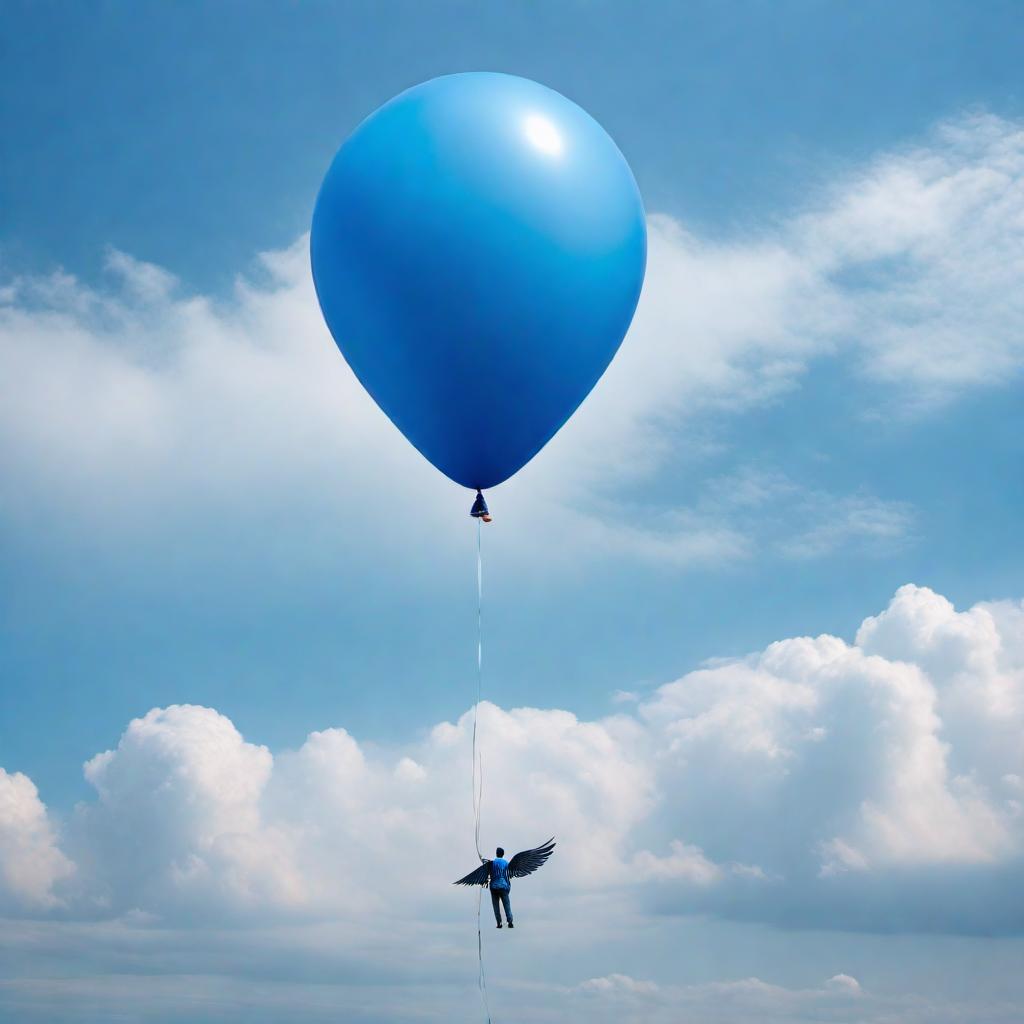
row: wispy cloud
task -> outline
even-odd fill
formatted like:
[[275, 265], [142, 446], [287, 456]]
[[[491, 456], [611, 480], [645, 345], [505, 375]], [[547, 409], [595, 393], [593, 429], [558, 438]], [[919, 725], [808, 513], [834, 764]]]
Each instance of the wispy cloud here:
[[[803, 211], [745, 243], [725, 245], [697, 237], [665, 216], [652, 217], [649, 276], [633, 330], [603, 381], [541, 458], [501, 491], [505, 521], [521, 523], [520, 542], [558, 557], [584, 547], [590, 556], [635, 557], [679, 567], [733, 561], [766, 549], [790, 557], [817, 557], [852, 542], [881, 550], [910, 531], [911, 511], [902, 497], [859, 494], [789, 494], [805, 511], [790, 536], [759, 537], [749, 524], [709, 520], [696, 510], [661, 507], [631, 518], [621, 499], [632, 484], [682, 460], [697, 478], [714, 476], [721, 443], [713, 426], [729, 415], [793, 395], [812, 362], [838, 357], [862, 395], [864, 413], [920, 414], [970, 389], [1001, 386], [1019, 374], [1024, 357], [1024, 310], [1018, 286], [1024, 259], [1024, 130], [1016, 123], [981, 114], [947, 123], [916, 149], [881, 155], [867, 167], [822, 187]], [[345, 368], [319, 319], [302, 239], [288, 250], [263, 256], [256, 272], [225, 299], [188, 294], [167, 271], [113, 250], [108, 256], [109, 288], [91, 289], [67, 274], [11, 279], [0, 292], [0, 465], [6, 482], [3, 519], [28, 533], [42, 520], [59, 527], [57, 537], [88, 530], [91, 544], [115, 534], [122, 551], [134, 540], [157, 558], [167, 533], [190, 536], [189, 548], [207, 558], [251, 533], [276, 538], [264, 554], [333, 568], [341, 552], [353, 557], [380, 528], [379, 500], [418, 511], [404, 522], [409, 554], [429, 536], [433, 545], [458, 542], [446, 525], [463, 500], [400, 439]]]

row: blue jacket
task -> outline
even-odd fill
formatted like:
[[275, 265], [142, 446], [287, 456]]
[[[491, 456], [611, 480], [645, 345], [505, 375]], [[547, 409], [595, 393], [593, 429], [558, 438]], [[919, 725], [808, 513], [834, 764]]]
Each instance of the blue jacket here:
[[490, 862], [490, 889], [506, 890], [510, 889], [510, 880], [508, 874], [508, 870], [509, 862], [503, 858], [496, 858]]

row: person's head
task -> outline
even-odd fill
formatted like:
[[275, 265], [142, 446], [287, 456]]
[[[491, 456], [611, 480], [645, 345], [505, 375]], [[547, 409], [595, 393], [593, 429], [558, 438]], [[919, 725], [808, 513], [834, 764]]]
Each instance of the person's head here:
[[496, 852], [496, 856], [500, 858], [504, 856], [504, 849], [501, 847], [497, 847]]

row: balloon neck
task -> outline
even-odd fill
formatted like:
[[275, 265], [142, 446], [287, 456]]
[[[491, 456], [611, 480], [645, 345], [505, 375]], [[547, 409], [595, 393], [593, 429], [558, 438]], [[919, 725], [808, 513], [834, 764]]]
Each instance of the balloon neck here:
[[477, 518], [485, 523], [490, 523], [492, 520], [487, 504], [483, 496], [482, 491], [478, 489], [475, 500], [470, 512], [471, 517]]

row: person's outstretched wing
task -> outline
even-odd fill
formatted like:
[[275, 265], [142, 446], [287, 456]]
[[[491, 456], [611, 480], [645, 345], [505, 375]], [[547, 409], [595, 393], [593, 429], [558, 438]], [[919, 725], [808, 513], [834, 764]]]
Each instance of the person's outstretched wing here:
[[523, 877], [532, 873], [545, 863], [551, 855], [556, 845], [553, 837], [537, 848], [520, 852], [513, 856], [509, 863], [508, 873], [510, 877]]
[[452, 884], [469, 886], [478, 885], [486, 885], [489, 880], [489, 874], [490, 862], [486, 861], [476, 869]]

